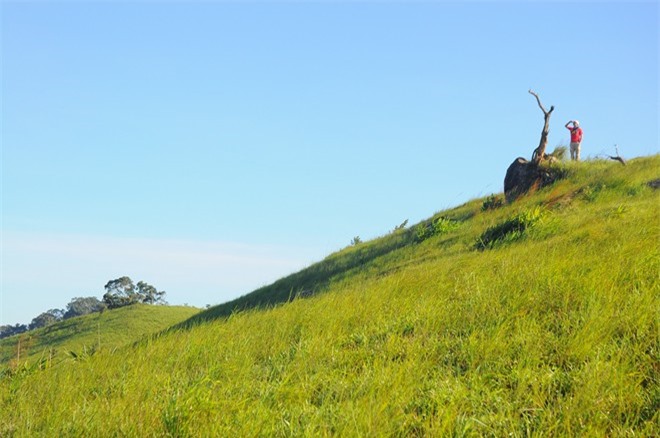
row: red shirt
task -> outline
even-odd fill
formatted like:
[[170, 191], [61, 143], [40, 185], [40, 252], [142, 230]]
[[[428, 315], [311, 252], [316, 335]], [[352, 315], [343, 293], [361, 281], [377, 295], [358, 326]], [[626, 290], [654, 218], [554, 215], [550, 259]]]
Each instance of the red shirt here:
[[571, 143], [580, 143], [582, 140], [582, 136], [583, 132], [581, 128], [580, 127], [574, 128], [567, 127], [567, 129], [569, 129], [571, 133]]

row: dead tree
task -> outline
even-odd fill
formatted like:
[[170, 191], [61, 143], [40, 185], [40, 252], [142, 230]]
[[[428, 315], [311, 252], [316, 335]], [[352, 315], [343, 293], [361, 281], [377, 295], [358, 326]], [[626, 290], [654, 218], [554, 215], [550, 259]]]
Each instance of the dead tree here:
[[536, 99], [540, 108], [544, 114], [544, 126], [542, 131], [539, 145], [534, 151], [532, 156], [532, 160], [535, 164], [539, 164], [543, 160], [545, 156], [545, 150], [547, 145], [549, 128], [549, 122], [551, 114], [554, 109], [554, 106], [551, 106], [549, 111], [546, 110], [542, 104], [538, 95], [530, 89], [529, 93], [533, 95]]
[[552, 183], [559, 178], [559, 174], [544, 166], [539, 165], [543, 160], [547, 158], [545, 151], [547, 145], [548, 137], [550, 116], [554, 109], [553, 105], [548, 112], [542, 104], [537, 94], [530, 90], [528, 92], [535, 97], [544, 115], [544, 127], [541, 136], [539, 146], [534, 150], [531, 162], [519, 156], [507, 169], [504, 181], [504, 190], [507, 202], [512, 202], [520, 196], [531, 191], [539, 189]]

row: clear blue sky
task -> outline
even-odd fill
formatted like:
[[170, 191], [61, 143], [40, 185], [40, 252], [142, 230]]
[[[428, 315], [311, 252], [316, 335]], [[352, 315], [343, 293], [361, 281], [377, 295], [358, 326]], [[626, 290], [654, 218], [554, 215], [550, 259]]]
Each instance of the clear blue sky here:
[[584, 128], [583, 157], [613, 154], [615, 143], [625, 158], [658, 153], [658, 64], [659, 14], [657, 2], [330, 2], [40, 2], [2, 1], [2, 272], [0, 300], [0, 324], [27, 323], [44, 310], [64, 307], [73, 296], [101, 296], [106, 281], [125, 275], [165, 290], [171, 304], [220, 304], [304, 267], [349, 244], [354, 235], [367, 240], [387, 233], [407, 218], [412, 224], [473, 198], [501, 192], [506, 168], [517, 156], [530, 157], [539, 140], [544, 118], [528, 88], [538, 92], [546, 108], [553, 104], [549, 148], [569, 142], [565, 122], [578, 118]]

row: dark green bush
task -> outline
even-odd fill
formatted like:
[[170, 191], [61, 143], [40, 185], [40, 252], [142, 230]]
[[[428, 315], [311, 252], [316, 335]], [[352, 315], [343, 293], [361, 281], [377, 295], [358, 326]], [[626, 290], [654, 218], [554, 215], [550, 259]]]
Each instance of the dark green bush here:
[[523, 237], [526, 231], [537, 223], [540, 219], [542, 215], [542, 210], [538, 207], [532, 210], [525, 211], [509, 219], [502, 223], [489, 228], [478, 238], [475, 245], [476, 249], [483, 250], [490, 248], [502, 243], [515, 241]]
[[494, 195], [489, 195], [483, 203], [481, 209], [481, 211], [493, 210], [502, 207], [504, 204], [504, 200], [502, 197]]

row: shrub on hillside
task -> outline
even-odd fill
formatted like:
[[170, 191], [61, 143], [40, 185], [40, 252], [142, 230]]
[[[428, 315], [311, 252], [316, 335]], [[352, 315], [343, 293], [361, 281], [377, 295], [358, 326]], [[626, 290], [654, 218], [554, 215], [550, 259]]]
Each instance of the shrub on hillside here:
[[404, 230], [406, 227], [408, 223], [408, 219], [407, 219], [399, 225], [394, 227], [393, 231], [392, 232], [394, 233], [398, 231]]
[[523, 237], [526, 231], [537, 223], [540, 219], [542, 215], [542, 210], [538, 207], [532, 210], [525, 211], [503, 222], [487, 229], [477, 240], [475, 245], [476, 249], [483, 250], [490, 248], [502, 243], [515, 241]]
[[419, 243], [433, 236], [445, 234], [455, 229], [459, 226], [459, 222], [445, 217], [439, 217], [433, 221], [420, 224], [416, 229], [416, 238]]
[[568, 149], [567, 146], [563, 145], [558, 145], [549, 156], [553, 157], [558, 161], [562, 161], [566, 159]]
[[493, 194], [486, 198], [486, 199], [483, 203], [481, 209], [481, 211], [485, 211], [492, 210], [502, 207], [504, 204], [504, 199], [501, 197]]

